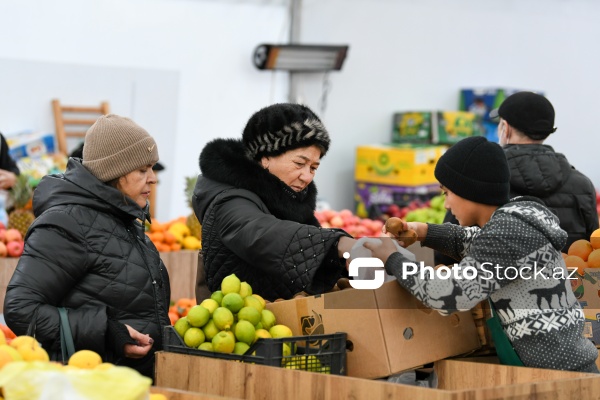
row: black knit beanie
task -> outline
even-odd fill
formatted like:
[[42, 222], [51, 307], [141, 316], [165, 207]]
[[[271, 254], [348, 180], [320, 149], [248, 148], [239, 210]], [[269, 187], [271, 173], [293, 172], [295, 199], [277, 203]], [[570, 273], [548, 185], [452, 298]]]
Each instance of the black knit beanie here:
[[435, 168], [435, 177], [442, 185], [461, 197], [474, 202], [491, 205], [503, 205], [509, 201], [510, 179], [510, 173], [506, 157], [501, 147], [497, 144], [489, 141], [483, 137], [469, 137], [461, 140], [444, 153], [438, 161]]
[[248, 158], [259, 161], [263, 156], [276, 156], [297, 148], [317, 145], [322, 148], [321, 158], [327, 153], [330, 143], [330, 139], [327, 131], [318, 117], [307, 106], [289, 103], [273, 104], [264, 108], [252, 115], [243, 131], [242, 140]]

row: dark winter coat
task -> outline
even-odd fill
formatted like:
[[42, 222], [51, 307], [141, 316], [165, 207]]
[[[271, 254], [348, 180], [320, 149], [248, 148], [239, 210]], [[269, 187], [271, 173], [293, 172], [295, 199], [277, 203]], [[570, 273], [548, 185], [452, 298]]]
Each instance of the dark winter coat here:
[[589, 239], [592, 232], [599, 227], [596, 205], [596, 193], [592, 182], [584, 175], [573, 167], [563, 154], [556, 153], [551, 146], [546, 145], [528, 144], [526, 145], [505, 145], [504, 150], [509, 164], [511, 175], [510, 187], [512, 196], [525, 195], [538, 197], [558, 216], [561, 228], [567, 232], [568, 238], [563, 251], [566, 252], [571, 244], [578, 239]]
[[[105, 362], [129, 366], [149, 376], [153, 372], [154, 352], [162, 348], [162, 327], [169, 324], [168, 311], [170, 295], [169, 277], [156, 249], [143, 233], [144, 210], [118, 190], [98, 180], [76, 159], [70, 158], [65, 174], [44, 176], [34, 193], [34, 212], [37, 217], [27, 234], [25, 248], [7, 290], [4, 306], [5, 319], [9, 327], [18, 335], [25, 335], [33, 318], [35, 325], [35, 335], [54, 360], [59, 358], [60, 350], [58, 306], [67, 308], [76, 350], [88, 349], [99, 353]], [[154, 345], [149, 354], [138, 360], [118, 357], [107, 327], [108, 317], [154, 338]]]
[[255, 292], [269, 300], [292, 298], [294, 294], [304, 291], [311, 294], [322, 293], [332, 288], [340, 277], [347, 276], [345, 261], [338, 258], [337, 244], [341, 236], [348, 236], [344, 231], [336, 229], [321, 229], [314, 215], [317, 191], [313, 181], [302, 193], [296, 193], [275, 176], [264, 169], [257, 163], [246, 158], [241, 141], [230, 139], [218, 139], [207, 144], [200, 156], [201, 173], [194, 191], [193, 206], [196, 215], [202, 223], [202, 252], [209, 291], [219, 290], [222, 279], [232, 273], [250, 284]]

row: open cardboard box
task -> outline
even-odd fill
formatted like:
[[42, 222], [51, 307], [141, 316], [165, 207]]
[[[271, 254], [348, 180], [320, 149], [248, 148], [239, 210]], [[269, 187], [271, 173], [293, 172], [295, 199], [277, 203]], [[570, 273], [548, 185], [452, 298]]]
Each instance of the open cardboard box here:
[[433, 310], [426, 307], [394, 280], [375, 290], [346, 289], [341, 291], [267, 304], [267, 308], [275, 314], [278, 323], [290, 327], [294, 335], [326, 334], [338, 332], [346, 332], [348, 337], [347, 376], [366, 378], [377, 378], [384, 377], [442, 359], [474, 351], [481, 346], [476, 328], [470, 312], [456, 313], [450, 316], [443, 316]]
[[434, 368], [438, 378], [438, 387], [434, 389], [358, 378], [348, 377], [251, 364], [219, 359], [165, 352], [158, 352], [156, 356], [156, 386], [206, 394], [243, 399], [340, 399], [344, 398], [365, 399], [457, 400], [522, 399], [588, 399], [600, 397], [600, 375], [594, 374], [507, 366], [455, 360], [442, 360], [435, 363]]

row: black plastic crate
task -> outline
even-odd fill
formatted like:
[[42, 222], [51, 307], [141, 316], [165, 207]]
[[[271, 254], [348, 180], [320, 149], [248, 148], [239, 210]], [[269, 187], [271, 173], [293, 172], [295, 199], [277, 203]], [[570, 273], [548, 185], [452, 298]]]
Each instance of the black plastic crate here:
[[[319, 334], [307, 336], [297, 336], [273, 339], [258, 339], [243, 356], [231, 353], [221, 353], [202, 350], [188, 347], [172, 326], [164, 326], [164, 342], [163, 347], [164, 351], [169, 352], [223, 359], [294, 369], [340, 375], [346, 375], [346, 346], [347, 334], [342, 332], [331, 334]], [[283, 355], [283, 344], [287, 344], [290, 350], [290, 354]]]

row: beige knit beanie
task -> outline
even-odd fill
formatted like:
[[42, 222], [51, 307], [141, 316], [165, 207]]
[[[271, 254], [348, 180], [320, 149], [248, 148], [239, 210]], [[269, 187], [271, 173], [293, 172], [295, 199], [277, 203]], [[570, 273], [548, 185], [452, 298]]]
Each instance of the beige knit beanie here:
[[99, 118], [88, 130], [85, 137], [83, 152], [83, 165], [95, 176], [101, 181], [106, 182], [125, 175], [143, 166], [155, 164], [159, 159], [157, 146], [153, 138], [145, 130], [130, 119], [113, 114], [109, 114]]

